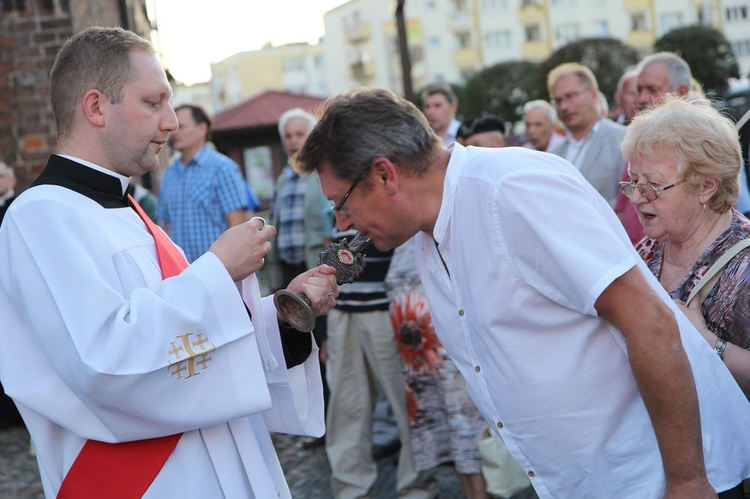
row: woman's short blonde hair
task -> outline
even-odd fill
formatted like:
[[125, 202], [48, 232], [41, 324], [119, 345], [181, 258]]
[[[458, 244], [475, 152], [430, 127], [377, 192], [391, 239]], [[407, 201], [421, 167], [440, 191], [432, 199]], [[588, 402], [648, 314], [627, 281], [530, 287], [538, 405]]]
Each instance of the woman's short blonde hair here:
[[678, 170], [687, 184], [694, 189], [699, 189], [707, 178], [717, 178], [718, 189], [706, 204], [713, 210], [720, 213], [728, 211], [737, 201], [739, 189], [739, 169], [741, 165], [741, 149], [737, 133], [731, 120], [712, 107], [704, 100], [689, 100], [668, 93], [663, 103], [642, 112], [633, 119], [621, 144], [623, 155], [627, 162], [638, 162], [644, 158], [655, 159], [668, 151], [674, 153], [678, 161]]

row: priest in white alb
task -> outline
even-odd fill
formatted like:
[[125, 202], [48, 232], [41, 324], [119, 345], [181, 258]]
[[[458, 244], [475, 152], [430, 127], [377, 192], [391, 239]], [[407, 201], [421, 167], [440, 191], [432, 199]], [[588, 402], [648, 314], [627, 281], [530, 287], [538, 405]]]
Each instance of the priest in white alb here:
[[[251, 498], [291, 497], [270, 437], [270, 430], [318, 437], [324, 433], [322, 389], [316, 347], [310, 334], [281, 325], [271, 297], [261, 299], [254, 273], [261, 268], [276, 229], [255, 219], [224, 232], [207, 253], [188, 266], [183, 255], [126, 194], [129, 178], [155, 169], [159, 152], [178, 123], [169, 102], [173, 92], [150, 43], [120, 28], [91, 28], [74, 35], [60, 50], [51, 73], [50, 92], [59, 134], [58, 149], [36, 181], [11, 206], [0, 228], [0, 343], [0, 379], [8, 394], [14, 399], [33, 438], [46, 497]], [[308, 295], [314, 311], [320, 315], [334, 305], [337, 290], [332, 268], [323, 265], [298, 276], [287, 289]], [[234, 283], [242, 280], [242, 297]]]

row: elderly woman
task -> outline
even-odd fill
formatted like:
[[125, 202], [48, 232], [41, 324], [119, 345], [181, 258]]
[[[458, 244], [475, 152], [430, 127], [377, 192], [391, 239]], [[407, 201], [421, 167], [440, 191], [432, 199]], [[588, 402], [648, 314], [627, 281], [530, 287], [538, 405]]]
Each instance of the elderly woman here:
[[[621, 145], [624, 156], [628, 162], [632, 182], [620, 182], [620, 188], [630, 199], [643, 225], [646, 236], [636, 247], [652, 272], [675, 300], [686, 302], [703, 275], [726, 253], [742, 240], [750, 238], [750, 221], [733, 208], [738, 196], [738, 174], [741, 158], [738, 136], [731, 122], [709, 105], [670, 97], [664, 104], [641, 113], [633, 120]], [[717, 272], [718, 281], [701, 289], [702, 297], [693, 301], [683, 309], [709, 343], [722, 358], [746, 394], [750, 394], [750, 270], [750, 250], [746, 247], [733, 256], [728, 264]]]

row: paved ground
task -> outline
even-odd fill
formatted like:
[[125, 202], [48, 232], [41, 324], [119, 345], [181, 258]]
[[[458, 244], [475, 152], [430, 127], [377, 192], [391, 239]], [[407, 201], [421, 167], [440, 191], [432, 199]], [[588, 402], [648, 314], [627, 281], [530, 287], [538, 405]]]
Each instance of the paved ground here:
[[[11, 427], [0, 430], [0, 499], [44, 499], [35, 458], [29, 452], [29, 437], [24, 427]], [[330, 471], [323, 447], [307, 450], [300, 447], [298, 438], [285, 435], [275, 435], [274, 440], [294, 498], [306, 499], [332, 499], [329, 482]], [[379, 474], [374, 493], [374, 499], [388, 499], [394, 497], [396, 454], [382, 459], [378, 461]], [[442, 467], [435, 472], [440, 498], [458, 498], [462, 497], [458, 480], [450, 467]]]
[[[308, 450], [302, 449], [298, 438], [286, 435], [274, 435], [274, 441], [294, 499], [333, 499], [329, 484], [330, 470], [323, 446]], [[0, 428], [0, 499], [44, 499], [35, 458], [29, 452], [29, 436], [24, 427]], [[378, 460], [378, 476], [373, 493], [373, 499], [395, 499], [395, 472], [397, 461], [396, 454]], [[438, 499], [459, 499], [463, 497], [458, 479], [451, 466], [443, 466], [434, 471]], [[536, 499], [536, 495], [530, 492], [517, 494], [513, 499]]]

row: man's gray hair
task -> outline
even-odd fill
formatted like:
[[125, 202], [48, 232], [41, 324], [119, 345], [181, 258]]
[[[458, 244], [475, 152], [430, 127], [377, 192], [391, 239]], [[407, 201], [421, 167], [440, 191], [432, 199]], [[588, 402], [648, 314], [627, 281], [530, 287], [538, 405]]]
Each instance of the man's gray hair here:
[[530, 110], [539, 108], [545, 110], [548, 114], [550, 123], [553, 124], [557, 121], [557, 113], [555, 107], [548, 102], [544, 100], [538, 99], [540, 100], [533, 100], [526, 103], [523, 107], [523, 112], [524, 116]]
[[669, 84], [672, 91], [677, 91], [682, 84], [689, 90], [692, 84], [692, 75], [689, 65], [679, 56], [671, 52], [659, 52], [648, 56], [639, 63], [637, 69], [639, 73], [652, 64], [659, 63], [664, 65], [667, 71]]
[[635, 67], [630, 67], [624, 72], [618, 81], [616, 92], [621, 93], [624, 86], [625, 82], [633, 78], [638, 78], [639, 70]]
[[308, 133], [315, 126], [317, 119], [310, 113], [300, 108], [292, 108], [283, 113], [279, 119], [278, 128], [280, 137], [283, 138], [285, 134], [285, 128], [290, 121], [297, 119], [301, 119], [307, 122], [308, 126]]

